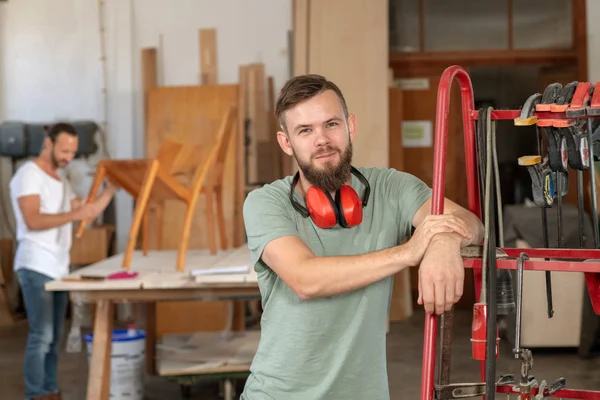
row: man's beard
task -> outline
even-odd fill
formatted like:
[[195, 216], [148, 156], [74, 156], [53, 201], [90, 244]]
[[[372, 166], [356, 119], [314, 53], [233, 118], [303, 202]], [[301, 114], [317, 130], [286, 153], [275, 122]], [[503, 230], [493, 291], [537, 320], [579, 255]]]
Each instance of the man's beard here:
[[315, 168], [310, 162], [306, 163], [296, 157], [296, 160], [305, 177], [312, 185], [321, 189], [327, 192], [334, 192], [346, 183], [351, 175], [351, 164], [353, 151], [352, 146], [352, 142], [350, 141], [344, 152], [340, 153], [337, 149], [331, 147], [327, 147], [323, 149], [318, 153], [313, 156], [313, 158], [323, 154], [330, 153], [334, 151], [340, 154], [340, 162], [335, 166], [330, 163], [326, 163], [323, 169]]
[[[52, 149], [51, 156], [51, 161], [55, 169], [56, 168], [62, 168], [64, 167], [69, 163], [65, 160], [61, 160], [56, 157], [54, 153], [54, 149]], [[62, 162], [62, 166], [61, 164]]]

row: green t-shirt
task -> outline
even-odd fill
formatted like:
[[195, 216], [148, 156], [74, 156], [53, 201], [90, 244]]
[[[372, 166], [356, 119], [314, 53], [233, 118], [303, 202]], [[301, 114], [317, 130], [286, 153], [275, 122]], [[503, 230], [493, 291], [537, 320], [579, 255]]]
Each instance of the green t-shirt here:
[[[264, 248], [270, 241], [283, 236], [299, 236], [317, 256], [359, 255], [396, 246], [405, 240], [411, 233], [413, 216], [418, 209], [431, 195], [431, 189], [414, 176], [393, 169], [357, 168], [367, 179], [371, 187], [370, 199], [363, 211], [363, 222], [349, 230], [338, 225], [331, 229], [319, 229], [310, 218], [304, 218], [292, 207], [289, 196], [292, 177], [288, 176], [251, 192], [245, 201], [243, 211], [249, 247], [257, 275], [262, 300], [261, 339], [250, 369], [251, 373], [242, 394], [242, 400], [343, 400], [352, 399], [389, 400], [386, 355], [386, 325], [394, 277], [389, 277], [363, 288], [336, 296], [303, 301], [260, 258]], [[364, 187], [353, 174], [352, 185], [362, 199]], [[304, 201], [296, 188], [295, 197], [304, 206]]]

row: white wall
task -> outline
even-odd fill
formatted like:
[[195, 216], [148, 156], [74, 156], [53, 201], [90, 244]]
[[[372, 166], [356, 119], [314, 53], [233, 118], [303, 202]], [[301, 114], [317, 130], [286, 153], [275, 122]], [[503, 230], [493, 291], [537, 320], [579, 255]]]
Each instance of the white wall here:
[[[159, 76], [161, 85], [193, 85], [199, 83], [198, 28], [217, 28], [219, 83], [236, 83], [239, 65], [254, 62], [265, 62], [267, 74], [274, 76], [277, 90], [289, 76], [287, 33], [291, 26], [291, 0], [218, 0], [105, 0], [105, 6], [107, 81], [103, 82], [100, 57], [99, 9], [98, 0], [12, 0], [7, 3], [0, 3], [0, 120], [51, 121], [58, 119], [93, 119], [100, 123], [106, 119], [108, 150], [112, 158], [143, 157], [144, 151], [141, 87], [141, 48], [146, 47], [159, 47]], [[117, 225], [119, 249], [126, 243], [132, 211], [132, 200], [122, 192], [117, 199]], [[80, 195], [86, 194], [91, 180], [84, 175], [93, 169], [93, 159], [91, 166], [80, 162], [70, 171]], [[106, 84], [109, 105], [104, 110], [102, 90]], [[0, 183], [4, 193], [7, 182], [5, 177]]]

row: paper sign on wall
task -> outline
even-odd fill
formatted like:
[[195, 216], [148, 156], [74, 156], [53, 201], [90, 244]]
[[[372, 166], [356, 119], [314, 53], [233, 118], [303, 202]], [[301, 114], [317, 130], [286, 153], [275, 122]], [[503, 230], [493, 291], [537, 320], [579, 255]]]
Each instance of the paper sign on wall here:
[[402, 139], [404, 148], [425, 147], [432, 147], [432, 121], [402, 121]]

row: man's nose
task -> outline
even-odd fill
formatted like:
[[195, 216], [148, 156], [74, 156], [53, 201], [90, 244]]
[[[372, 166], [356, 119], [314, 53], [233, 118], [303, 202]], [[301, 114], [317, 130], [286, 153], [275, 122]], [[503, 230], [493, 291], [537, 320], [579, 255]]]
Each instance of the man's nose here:
[[317, 132], [315, 144], [318, 146], [322, 146], [327, 144], [330, 143], [330, 139], [328, 135], [326, 133], [324, 129], [317, 129], [316, 134]]

